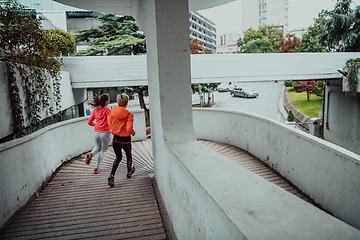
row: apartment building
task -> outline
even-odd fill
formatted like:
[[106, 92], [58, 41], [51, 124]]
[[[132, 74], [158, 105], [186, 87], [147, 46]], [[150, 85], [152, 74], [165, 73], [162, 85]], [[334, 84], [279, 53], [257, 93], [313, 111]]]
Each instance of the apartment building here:
[[207, 50], [206, 49], [210, 50], [214, 52], [216, 51], [216, 28], [215, 23], [214, 23], [210, 20], [199, 13], [197, 12], [190, 12], [189, 15], [189, 28], [190, 40], [196, 39], [202, 43], [203, 45], [203, 50]]
[[277, 25], [286, 33], [289, 31], [288, 26], [289, 28], [288, 13], [289, 5], [288, 0], [258, 0], [254, 1], [242, 1], [242, 13], [241, 11], [242, 19], [242, 32], [244, 32], [251, 27], [252, 28], [257, 30], [259, 26], [270, 25]]
[[218, 43], [216, 51], [217, 54], [224, 54], [237, 53], [239, 50], [239, 48], [237, 44], [238, 39], [244, 35], [242, 34], [234, 32], [233, 32], [231, 33], [227, 33], [223, 34], [218, 37]]

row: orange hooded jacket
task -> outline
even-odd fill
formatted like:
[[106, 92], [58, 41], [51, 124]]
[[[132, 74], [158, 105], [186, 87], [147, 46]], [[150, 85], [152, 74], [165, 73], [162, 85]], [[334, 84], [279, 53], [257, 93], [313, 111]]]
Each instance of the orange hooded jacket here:
[[109, 125], [111, 129], [112, 134], [118, 136], [125, 137], [129, 136], [134, 133], [133, 124], [134, 119], [134, 115], [128, 111], [125, 107], [115, 107], [111, 113], [109, 117]]

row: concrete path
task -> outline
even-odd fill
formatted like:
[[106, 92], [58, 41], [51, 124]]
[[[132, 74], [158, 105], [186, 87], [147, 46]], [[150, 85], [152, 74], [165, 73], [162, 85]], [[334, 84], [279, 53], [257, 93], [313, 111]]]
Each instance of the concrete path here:
[[[30, 203], [0, 235], [0, 239], [174, 239], [170, 229], [163, 226], [169, 226], [163, 223], [162, 215], [165, 215], [164, 211], [160, 212], [153, 184], [150, 175], [153, 170], [153, 163], [151, 147], [151, 140], [133, 142], [133, 165], [137, 168], [135, 173], [130, 179], [126, 178], [126, 162], [124, 158], [120, 164], [116, 174], [115, 187], [111, 188], [107, 185], [107, 179], [110, 172], [115, 155], [111, 146], [110, 146], [102, 164], [103, 171], [97, 175], [92, 172], [98, 156], [96, 154], [89, 166], [84, 163], [85, 154], [71, 160], [62, 167], [58, 173], [39, 195]], [[225, 144], [203, 140], [198, 140], [203, 144], [238, 163], [262, 177], [306, 201], [314, 204], [312, 200], [300, 192], [280, 176], [268, 168], [259, 160], [241, 149]]]

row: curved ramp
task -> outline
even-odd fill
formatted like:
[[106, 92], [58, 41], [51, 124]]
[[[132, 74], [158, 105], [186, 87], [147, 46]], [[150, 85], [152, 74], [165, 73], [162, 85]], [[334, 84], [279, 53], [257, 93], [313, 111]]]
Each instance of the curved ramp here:
[[[86, 155], [84, 154], [69, 161], [61, 167], [58, 172], [33, 201], [26, 206], [14, 219], [10, 225], [0, 233], [0, 239], [129, 239], [166, 239], [166, 235], [154, 190], [149, 174], [153, 172], [153, 164], [151, 140], [135, 142], [132, 143], [133, 165], [137, 168], [135, 173], [130, 179], [126, 178], [126, 159], [122, 160], [116, 173], [115, 182], [115, 187], [111, 188], [106, 184], [116, 154], [110, 145], [101, 166], [103, 170], [99, 175], [92, 172], [98, 156], [96, 154], [89, 166], [84, 163]], [[226, 144], [210, 141], [198, 140], [203, 144], [247, 168], [260, 176], [308, 202], [313, 202], [296, 189], [280, 176], [265, 166], [261, 161], [239, 148]]]

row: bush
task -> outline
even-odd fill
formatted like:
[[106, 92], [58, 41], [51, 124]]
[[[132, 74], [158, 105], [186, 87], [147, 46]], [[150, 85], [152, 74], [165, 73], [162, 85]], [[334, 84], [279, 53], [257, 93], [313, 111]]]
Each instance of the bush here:
[[287, 121], [290, 122], [294, 122], [295, 120], [294, 113], [293, 115], [292, 111], [291, 109], [288, 113]]
[[288, 87], [292, 87], [293, 80], [285, 80], [284, 83], [285, 86]]

